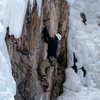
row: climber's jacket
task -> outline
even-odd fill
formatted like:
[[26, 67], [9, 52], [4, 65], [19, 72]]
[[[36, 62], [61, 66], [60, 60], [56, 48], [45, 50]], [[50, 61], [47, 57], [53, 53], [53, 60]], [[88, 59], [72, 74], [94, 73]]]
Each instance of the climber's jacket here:
[[44, 40], [48, 45], [48, 52], [47, 50], [48, 54], [48, 58], [51, 57], [52, 57], [56, 58], [57, 56], [57, 51], [58, 43], [58, 39], [55, 35], [55, 37], [51, 37], [48, 32], [46, 27], [44, 27], [42, 32], [44, 36]]

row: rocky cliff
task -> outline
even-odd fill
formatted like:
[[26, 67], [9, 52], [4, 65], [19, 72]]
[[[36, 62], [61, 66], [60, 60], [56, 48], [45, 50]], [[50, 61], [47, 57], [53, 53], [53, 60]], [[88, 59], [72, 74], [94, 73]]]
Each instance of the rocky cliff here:
[[[20, 38], [15, 38], [14, 35], [9, 35], [9, 32], [10, 28], [8, 25], [7, 30], [7, 34], [5, 38], [7, 45], [10, 58], [10, 59], [12, 66], [13, 75], [17, 85], [17, 92], [15, 98], [17, 100], [53, 100], [62, 93], [62, 85], [64, 81], [65, 74], [65, 69], [67, 61], [66, 52], [67, 54], [67, 43], [68, 23], [68, 17], [69, 9], [67, 1], [61, 0], [43, 0], [42, 5], [41, 15], [39, 17], [38, 13], [37, 4], [36, 0], [35, 0], [32, 10], [31, 7], [30, 2], [28, 2], [27, 7], [27, 9], [24, 22], [22, 34]], [[53, 68], [50, 74], [49, 79], [49, 85], [50, 83], [49, 91], [45, 92], [43, 91], [43, 87], [40, 85], [41, 83], [39, 79], [38, 67], [41, 62], [46, 58], [47, 52], [46, 54], [47, 49], [47, 45], [44, 42], [42, 38], [42, 31], [41, 33], [43, 26], [43, 20], [47, 18], [49, 18], [48, 24], [49, 23], [48, 29], [51, 36], [58, 32], [61, 33], [62, 37], [62, 39], [59, 46], [58, 53], [58, 67], [57, 65], [56, 70], [55, 72], [55, 68]]]

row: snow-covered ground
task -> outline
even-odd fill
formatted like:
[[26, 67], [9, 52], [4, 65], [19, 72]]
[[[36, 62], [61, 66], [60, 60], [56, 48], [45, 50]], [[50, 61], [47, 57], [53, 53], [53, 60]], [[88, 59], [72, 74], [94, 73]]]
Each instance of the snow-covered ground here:
[[96, 89], [94, 82], [93, 84], [93, 81], [91, 81], [91, 85], [85, 86], [82, 85], [79, 75], [76, 74], [72, 68], [67, 68], [66, 71], [66, 80], [63, 86], [64, 86], [64, 93], [56, 100], [100, 100], [100, 91], [97, 87]]
[[[100, 77], [99, 79], [100, 73], [100, 25], [99, 27], [100, 19], [100, 0], [67, 0], [70, 6], [70, 13], [69, 20], [70, 18], [69, 26], [68, 43], [68, 67], [66, 70], [66, 80], [64, 84], [64, 93], [57, 99], [60, 100], [100, 100]], [[72, 68], [70, 68], [73, 64], [73, 52], [74, 52], [78, 60], [77, 64], [77, 68], [80, 69], [83, 65], [87, 72], [86, 77], [83, 77], [83, 74], [81, 70], [78, 70], [78, 74], [76, 74]], [[86, 16], [87, 22], [86, 20], [86, 25], [82, 22], [82, 18], [80, 17], [80, 13], [84, 13]]]
[[22, 31], [24, 19], [26, 11], [27, 5], [27, 1], [29, 0], [5, 0], [7, 1], [6, 4], [6, 11], [3, 18], [4, 18], [4, 25], [5, 27], [9, 26], [10, 30], [10, 35], [14, 34], [16, 38], [19, 38]]

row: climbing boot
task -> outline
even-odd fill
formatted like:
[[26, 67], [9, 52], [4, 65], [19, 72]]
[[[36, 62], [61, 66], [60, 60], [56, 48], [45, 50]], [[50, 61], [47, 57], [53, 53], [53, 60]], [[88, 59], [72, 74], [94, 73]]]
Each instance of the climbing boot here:
[[45, 92], [47, 92], [49, 85], [49, 84], [46, 79], [47, 78], [42, 78], [41, 81], [42, 86]]

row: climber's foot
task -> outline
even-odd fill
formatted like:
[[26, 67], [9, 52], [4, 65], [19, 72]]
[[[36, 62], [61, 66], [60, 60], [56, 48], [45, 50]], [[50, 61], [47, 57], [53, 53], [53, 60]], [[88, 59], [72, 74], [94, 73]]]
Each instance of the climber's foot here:
[[47, 82], [43, 83], [43, 88], [45, 92], [47, 92], [49, 87], [49, 83], [46, 81]]
[[44, 76], [43, 78], [42, 76], [41, 80], [42, 86], [45, 92], [49, 91], [48, 90], [49, 84]]

